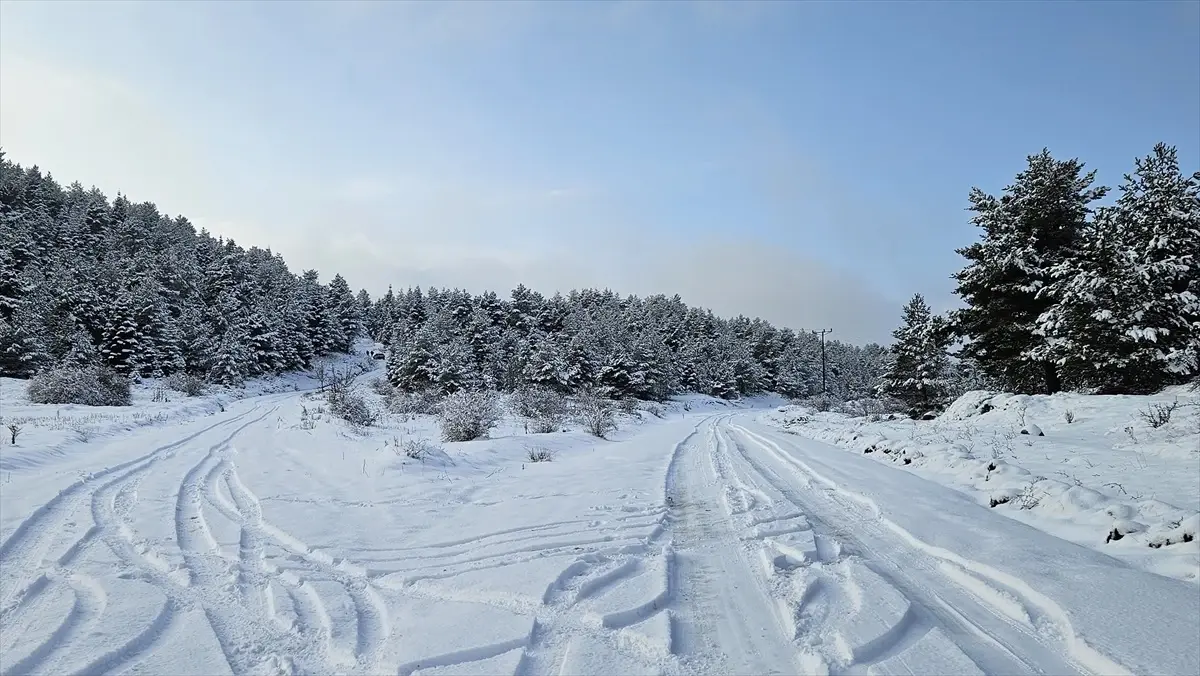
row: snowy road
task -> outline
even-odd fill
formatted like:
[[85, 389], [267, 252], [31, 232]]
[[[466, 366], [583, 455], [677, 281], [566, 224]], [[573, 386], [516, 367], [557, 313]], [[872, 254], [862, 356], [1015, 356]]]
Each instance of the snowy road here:
[[544, 463], [457, 480], [449, 473], [402, 472], [312, 445], [313, 433], [288, 424], [304, 406], [298, 393], [247, 399], [219, 415], [178, 428], [133, 434], [40, 477], [33, 471], [3, 486], [5, 537], [0, 547], [0, 671], [6, 674], [44, 673], [735, 674], [1022, 674], [1200, 674], [1200, 601], [1188, 584], [1152, 575], [998, 515], [948, 488], [837, 449], [756, 425], [748, 415], [700, 416], [651, 424], [625, 440]]

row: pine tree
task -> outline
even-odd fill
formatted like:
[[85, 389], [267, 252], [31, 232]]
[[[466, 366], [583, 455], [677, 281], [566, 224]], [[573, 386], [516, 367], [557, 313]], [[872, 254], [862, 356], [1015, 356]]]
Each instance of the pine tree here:
[[241, 385], [247, 376], [247, 366], [253, 361], [245, 342], [245, 337], [241, 330], [235, 328], [224, 335], [215, 350], [207, 376], [209, 380], [216, 383], [234, 386]]
[[568, 390], [568, 367], [562, 348], [554, 337], [538, 329], [529, 339], [529, 357], [523, 368], [523, 376], [526, 382], [559, 390]]
[[1160, 375], [1153, 387], [1186, 381], [1200, 372], [1200, 171], [1185, 177], [1180, 171], [1176, 149], [1161, 143], [1156, 145], [1151, 155], [1137, 160], [1134, 175], [1125, 177], [1115, 211], [1120, 230], [1129, 235], [1132, 248], [1133, 277], [1138, 283], [1140, 304], [1130, 316], [1124, 334], [1134, 342], [1132, 362]]
[[330, 288], [319, 285], [315, 271], [301, 279], [289, 271], [282, 258], [264, 249], [247, 249], [197, 230], [183, 217], [167, 218], [151, 203], [134, 204], [120, 194], [111, 202], [99, 191], [74, 184], [64, 191], [49, 175], [11, 163], [0, 153], [0, 323], [0, 374], [26, 376], [53, 365], [105, 364], [131, 375], [158, 376], [184, 369], [196, 374], [214, 373], [227, 382], [273, 370], [305, 367], [315, 357], [352, 340], [351, 320], [359, 315], [359, 298], [347, 304], [337, 277]]
[[932, 314], [922, 295], [916, 294], [904, 308], [902, 325], [893, 332], [895, 342], [891, 349], [891, 359], [878, 390], [880, 394], [891, 396], [906, 404], [914, 417], [928, 411], [942, 408], [947, 402], [949, 384], [946, 379], [948, 367], [947, 349], [951, 339], [943, 319]]
[[131, 375], [138, 369], [142, 344], [142, 335], [136, 320], [131, 295], [123, 293], [117, 297], [107, 310], [107, 320], [104, 326], [99, 352], [106, 365], [121, 374]]
[[361, 319], [358, 302], [344, 278], [339, 273], [331, 280], [327, 295], [327, 310], [330, 314], [333, 326], [331, 332], [334, 337], [332, 347], [334, 351], [346, 353], [350, 351], [354, 341], [361, 331]]
[[1083, 164], [1077, 160], [1057, 161], [1046, 151], [1028, 158], [1028, 166], [998, 199], [975, 188], [970, 196], [973, 223], [983, 229], [983, 240], [958, 251], [970, 263], [953, 277], [958, 281], [956, 292], [968, 305], [953, 316], [956, 331], [966, 339], [964, 354], [976, 360], [985, 373], [1003, 387], [1024, 392], [1042, 391], [1051, 393], [1061, 389], [1062, 383], [1056, 362], [1041, 355], [1044, 338], [1037, 333], [1037, 319], [1057, 302], [1053, 285], [1055, 267], [1074, 256], [1081, 231], [1087, 226], [1091, 203], [1105, 195], [1106, 187], [1092, 187], [1095, 172], [1083, 173]]
[[1094, 222], [1084, 230], [1077, 256], [1056, 266], [1053, 293], [1060, 301], [1039, 316], [1038, 332], [1046, 338], [1038, 356], [1055, 360], [1076, 385], [1104, 392], [1149, 393], [1169, 384], [1186, 381], [1197, 369], [1200, 346], [1200, 305], [1197, 286], [1200, 275], [1200, 198], [1200, 174], [1189, 178], [1181, 175], [1175, 150], [1159, 143], [1149, 157], [1137, 159], [1134, 176], [1126, 176], [1116, 206], [1100, 210]]

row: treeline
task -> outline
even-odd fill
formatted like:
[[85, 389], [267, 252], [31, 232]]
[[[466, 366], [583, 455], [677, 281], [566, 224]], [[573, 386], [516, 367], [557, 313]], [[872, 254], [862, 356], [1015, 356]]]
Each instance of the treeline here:
[[[364, 308], [364, 322], [372, 338], [387, 345], [387, 374], [392, 386], [404, 391], [515, 390], [529, 384], [565, 392], [594, 389], [611, 398], [660, 399], [672, 394], [692, 392], [730, 398], [770, 391], [799, 398], [822, 392], [821, 343], [813, 333], [780, 328], [760, 319], [716, 317], [711, 311], [686, 305], [678, 296], [637, 297], [590, 289], [546, 297], [521, 285], [506, 300], [491, 292], [477, 295], [458, 290], [416, 289], [388, 293]], [[827, 388], [832, 396], [844, 399], [869, 396], [879, 379], [887, 351], [876, 343], [862, 347], [829, 340], [825, 346]]]
[[901, 398], [917, 410], [942, 406], [953, 390], [942, 376], [951, 346], [958, 343], [957, 356], [977, 368], [993, 387], [1019, 393], [1053, 393], [1064, 389], [1101, 393], [1147, 393], [1200, 376], [1200, 173], [1182, 174], [1175, 148], [1159, 143], [1148, 156], [1136, 159], [1132, 173], [1125, 176], [1113, 205], [1093, 206], [1110, 192], [1076, 159], [1058, 161], [1046, 150], [1027, 158], [1027, 166], [998, 197], [973, 188], [969, 199], [981, 240], [957, 252], [968, 262], [954, 277], [964, 307], [943, 318], [933, 314], [919, 295], [907, 305], [881, 391]]
[[[231, 385], [257, 375], [307, 368], [318, 355], [347, 351], [363, 331], [387, 346], [387, 380], [402, 392], [513, 391], [532, 384], [565, 392], [591, 389], [613, 398], [659, 399], [687, 391], [729, 398], [770, 391], [797, 398], [822, 393], [822, 347], [818, 336], [746, 317], [724, 318], [684, 303], [678, 296], [622, 296], [610, 291], [585, 290], [546, 297], [521, 285], [507, 297], [454, 290], [412, 288], [372, 300], [365, 290], [355, 295], [340, 275], [321, 285], [316, 270], [294, 275], [279, 255], [199, 232], [183, 217], [167, 218], [151, 202], [137, 204], [74, 184], [64, 189], [47, 174], [11, 163], [0, 154], [0, 376], [25, 377], [56, 367], [102, 366], [127, 376], [153, 377], [184, 373]], [[1200, 173], [1181, 174], [1175, 149], [1160, 144], [1126, 176], [1113, 206], [1093, 207], [1108, 192], [1078, 160], [1057, 161], [1047, 150], [1028, 158], [1028, 166], [998, 198], [975, 188], [969, 197], [982, 240], [958, 251], [968, 262], [954, 277], [965, 308], [938, 317], [918, 295], [909, 303], [891, 349], [826, 342], [824, 387], [835, 400], [891, 395], [917, 411], [935, 409], [965, 389], [984, 385], [1016, 392], [1148, 392], [1196, 378], [1200, 370]]]
[[248, 377], [305, 368], [319, 355], [347, 351], [360, 332], [359, 305], [344, 279], [336, 275], [328, 285], [320, 284], [316, 270], [293, 275], [282, 258], [268, 249], [246, 248], [196, 229], [184, 217], [168, 218], [151, 203], [133, 203], [120, 194], [112, 201], [95, 188], [86, 191], [78, 182], [64, 188], [36, 167], [24, 168], [0, 156], [0, 376], [25, 377], [56, 367], [104, 366], [127, 376], [155, 377], [187, 372], [217, 383], [236, 384]]
[[[815, 395], [822, 389], [821, 344], [816, 336], [744, 317], [726, 319], [686, 304], [679, 298], [621, 296], [608, 291], [584, 290], [547, 298], [522, 286], [505, 299], [492, 292], [476, 295], [457, 290], [411, 289], [372, 300], [366, 290], [354, 295], [341, 275], [322, 285], [315, 270], [293, 274], [280, 255], [198, 231], [183, 217], [168, 218], [151, 203], [135, 203], [74, 184], [63, 189], [49, 174], [9, 162], [0, 152], [0, 376], [23, 378], [55, 368], [105, 367], [125, 376], [155, 377], [186, 373], [217, 383], [236, 384], [249, 377], [310, 367], [317, 356], [346, 351], [363, 332], [388, 345], [388, 380], [404, 391], [512, 390], [536, 384], [570, 393], [588, 387], [612, 397], [656, 398], [693, 391], [728, 398], [769, 391], [795, 396]], [[869, 396], [885, 362], [886, 350], [878, 345], [856, 346], [833, 340], [825, 345], [827, 389], [838, 399]]]

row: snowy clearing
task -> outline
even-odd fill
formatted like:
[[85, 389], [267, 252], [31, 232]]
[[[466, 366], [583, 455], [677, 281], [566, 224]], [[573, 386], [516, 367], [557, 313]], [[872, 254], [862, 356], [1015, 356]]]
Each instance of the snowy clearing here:
[[[170, 421], [82, 440], [59, 439], [52, 425], [29, 424], [28, 436], [0, 450], [6, 464], [0, 511], [0, 669], [5, 674], [83, 673], [696, 674], [725, 673], [1128, 673], [1191, 674], [1200, 669], [1200, 614], [1193, 585], [1148, 573], [1025, 525], [944, 486], [872, 459], [756, 423], [762, 413], [701, 396], [677, 400], [661, 420], [643, 412], [627, 416], [611, 441], [576, 431], [530, 436], [510, 417], [485, 440], [442, 444], [420, 461], [399, 453], [402, 438], [437, 439], [434, 420], [419, 416], [359, 430], [327, 417], [308, 382], [178, 415]], [[55, 453], [35, 455], [41, 439], [55, 440]], [[551, 451], [548, 463], [528, 460], [537, 447]]]

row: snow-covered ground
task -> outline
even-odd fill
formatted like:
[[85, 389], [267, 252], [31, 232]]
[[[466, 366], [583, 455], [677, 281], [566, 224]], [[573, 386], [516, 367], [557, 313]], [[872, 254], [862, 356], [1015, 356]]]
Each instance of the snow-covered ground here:
[[[1154, 571], [1200, 584], [1200, 401], [1200, 392], [1179, 386], [1152, 396], [1102, 396], [1065, 393], [1052, 396], [1007, 395], [982, 392], [967, 393], [936, 420], [924, 421], [855, 418], [788, 405], [763, 414], [763, 421], [800, 435], [825, 441], [968, 492], [982, 504], [992, 505], [1000, 513]], [[1149, 419], [1156, 411], [1170, 420], [1155, 426]], [[1111, 540], [1115, 528], [1121, 539]]]
[[[391, 416], [378, 427], [356, 429], [329, 417], [310, 380], [291, 379], [238, 398], [180, 404], [158, 423], [69, 440], [51, 425], [29, 422], [16, 447], [0, 446], [4, 482], [0, 489], [0, 673], [393, 673], [397, 674], [1102, 673], [1194, 674], [1200, 671], [1200, 613], [1194, 585], [1148, 573], [1025, 525], [951, 488], [865, 457], [756, 422], [772, 399], [734, 405], [696, 396], [672, 403], [661, 419], [643, 411], [626, 417], [610, 441], [576, 431], [528, 436], [517, 419], [506, 419], [486, 440], [444, 444], [421, 461], [400, 453], [407, 439], [437, 439], [433, 418]], [[3, 415], [50, 419], [55, 408], [23, 405], [8, 381]], [[551, 450], [551, 462], [529, 462], [530, 450]]]

